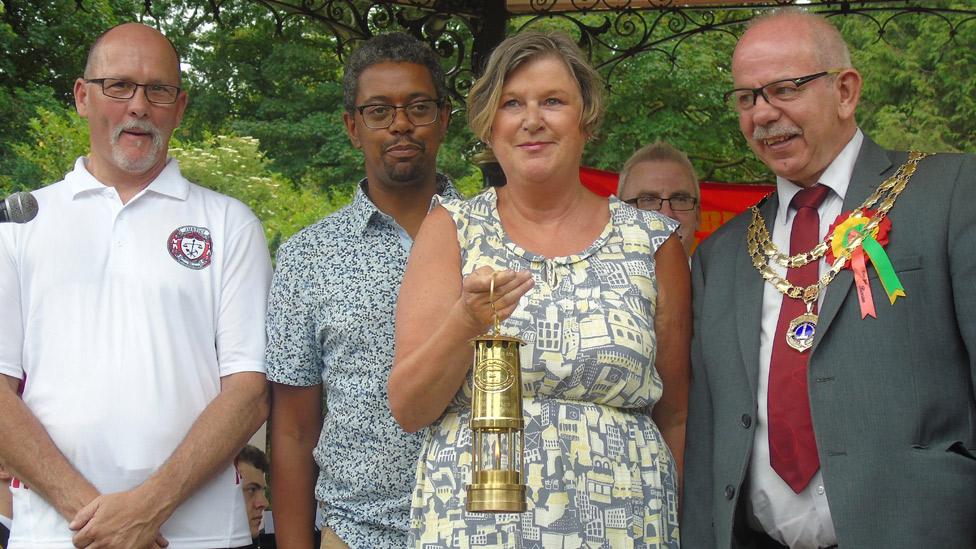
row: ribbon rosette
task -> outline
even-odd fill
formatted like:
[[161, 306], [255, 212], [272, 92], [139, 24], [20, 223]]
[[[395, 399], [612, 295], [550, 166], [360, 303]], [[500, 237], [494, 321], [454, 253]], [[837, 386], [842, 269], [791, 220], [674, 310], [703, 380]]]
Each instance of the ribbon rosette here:
[[869, 315], [873, 318], [877, 318], [867, 274], [865, 255], [869, 258], [892, 305], [899, 296], [907, 296], [884, 249], [888, 242], [888, 237], [891, 227], [891, 221], [886, 217], [882, 218], [873, 229], [868, 230], [867, 225], [875, 214], [873, 210], [855, 210], [847, 214], [841, 214], [828, 231], [829, 247], [826, 256], [828, 263], [833, 263], [837, 257], [845, 257], [849, 260], [846, 266], [853, 271], [862, 319]]

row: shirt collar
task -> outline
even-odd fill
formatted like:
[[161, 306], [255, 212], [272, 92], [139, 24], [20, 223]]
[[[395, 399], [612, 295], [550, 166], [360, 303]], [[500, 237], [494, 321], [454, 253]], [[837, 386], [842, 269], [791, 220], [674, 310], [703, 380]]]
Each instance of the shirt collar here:
[[[819, 179], [819, 183], [830, 188], [841, 200], [845, 198], [856, 159], [863, 142], [864, 136], [859, 127], [849, 142], [828, 166]], [[793, 197], [803, 188], [784, 178], [777, 176], [776, 180], [777, 194], [779, 201], [779, 207], [777, 213], [777, 222], [784, 225], [787, 223], [789, 206]]]
[[[189, 183], [181, 176], [177, 159], [169, 158], [160, 174], [147, 186], [146, 190], [185, 201], [189, 193]], [[85, 157], [79, 157], [75, 163], [73, 171], [66, 176], [66, 182], [74, 199], [86, 191], [101, 190], [107, 186], [99, 181], [87, 170]]]
[[[358, 184], [353, 200], [350, 205], [354, 226], [360, 234], [364, 232], [372, 220], [377, 217], [389, 217], [388, 215], [380, 211], [370, 199], [366, 192], [367, 180], [365, 176]], [[447, 198], [462, 198], [449, 178], [441, 173], [436, 173], [437, 185], [437, 194]]]

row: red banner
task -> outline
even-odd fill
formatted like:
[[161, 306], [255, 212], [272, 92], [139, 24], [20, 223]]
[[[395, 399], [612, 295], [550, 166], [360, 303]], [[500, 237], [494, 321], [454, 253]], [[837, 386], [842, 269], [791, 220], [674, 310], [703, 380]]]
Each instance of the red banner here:
[[[701, 222], [696, 234], [696, 245], [727, 221], [756, 203], [764, 196], [775, 190], [775, 185], [734, 184], [702, 181], [700, 185], [701, 193]], [[581, 166], [580, 174], [583, 184], [595, 193], [605, 196], [616, 193], [619, 174]]]

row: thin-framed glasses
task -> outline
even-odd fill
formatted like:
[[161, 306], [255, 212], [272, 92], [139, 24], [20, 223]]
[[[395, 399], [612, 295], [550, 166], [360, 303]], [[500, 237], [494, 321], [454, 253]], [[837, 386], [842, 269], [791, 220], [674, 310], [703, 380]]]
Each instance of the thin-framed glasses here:
[[104, 95], [118, 99], [131, 99], [141, 86], [148, 101], [155, 104], [170, 104], [175, 103], [181, 91], [180, 87], [162, 84], [142, 84], [114, 78], [102, 78], [90, 79], [84, 78], [85, 83], [95, 84], [100, 86]]
[[731, 90], [724, 95], [725, 101], [730, 104], [738, 111], [748, 111], [755, 106], [760, 96], [764, 98], [769, 105], [773, 105], [795, 101], [802, 93], [802, 86], [824, 76], [840, 73], [845, 69], [831, 69], [824, 71], [800, 77], [780, 80], [769, 83], [757, 88], [739, 88]]
[[642, 210], [655, 211], [659, 211], [662, 207], [664, 202], [667, 201], [672, 211], [686, 211], [693, 210], [698, 202], [697, 198], [689, 196], [681, 195], [665, 198], [647, 194], [623, 201]]
[[394, 123], [398, 111], [402, 109], [413, 126], [422, 126], [431, 124], [437, 121], [439, 116], [439, 110], [444, 101], [438, 100], [422, 100], [413, 102], [406, 105], [371, 104], [356, 106], [367, 127], [371, 129], [386, 129]]

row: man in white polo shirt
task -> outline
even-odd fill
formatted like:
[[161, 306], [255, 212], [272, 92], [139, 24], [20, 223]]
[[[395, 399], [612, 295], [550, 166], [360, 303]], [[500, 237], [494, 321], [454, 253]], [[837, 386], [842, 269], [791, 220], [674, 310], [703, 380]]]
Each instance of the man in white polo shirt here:
[[[34, 192], [41, 212], [30, 224], [0, 224], [0, 439], [0, 459], [13, 474], [14, 523], [9, 548], [115, 547], [226, 548], [251, 544], [241, 489], [231, 460], [267, 416], [267, 393], [263, 363], [265, 310], [271, 263], [260, 223], [242, 203], [184, 180], [175, 161], [167, 158], [168, 139], [182, 118], [188, 96], [180, 88], [179, 56], [168, 39], [150, 27], [129, 23], [110, 29], [93, 44], [83, 78], [77, 79], [74, 90], [78, 113], [89, 120], [91, 150], [62, 181]], [[22, 400], [16, 393], [18, 382], [26, 377]]]

